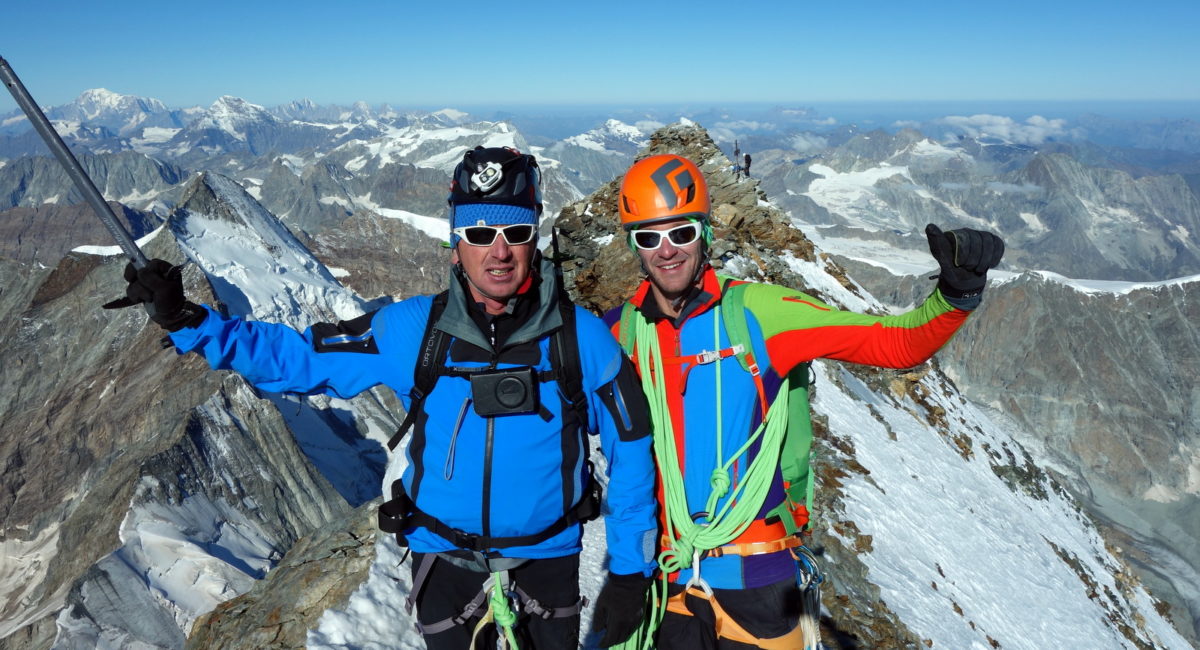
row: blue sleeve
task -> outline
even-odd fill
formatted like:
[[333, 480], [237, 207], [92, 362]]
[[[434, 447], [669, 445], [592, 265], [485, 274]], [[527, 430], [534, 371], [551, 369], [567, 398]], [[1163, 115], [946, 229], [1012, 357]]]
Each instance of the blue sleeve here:
[[[244, 320], [238, 317], [224, 317], [207, 306], [208, 316], [197, 328], [186, 328], [171, 334], [171, 339], [180, 353], [195, 352], [204, 357], [213, 369], [226, 369], [236, 371], [259, 389], [270, 392], [305, 394], [326, 394], [346, 399], [379, 384], [388, 384], [401, 395], [411, 388], [412, 362], [415, 352], [412, 335], [404, 337], [404, 316], [415, 309], [382, 309], [369, 318], [369, 328], [365, 333], [370, 344], [364, 351], [341, 351], [335, 346], [327, 346], [320, 352], [314, 342], [314, 325], [301, 333], [283, 324]], [[407, 377], [395, 368], [409, 368]], [[415, 337], [419, 337], [423, 331], [423, 319]]]
[[602, 321], [581, 309], [577, 309], [577, 331], [579, 340], [589, 344], [579, 346], [593, 429], [599, 433], [601, 450], [608, 462], [607, 512], [605, 521], [611, 572], [617, 574], [638, 574], [650, 576], [656, 564], [657, 528], [655, 494], [655, 468], [652, 453], [652, 436], [645, 402], [632, 367]]

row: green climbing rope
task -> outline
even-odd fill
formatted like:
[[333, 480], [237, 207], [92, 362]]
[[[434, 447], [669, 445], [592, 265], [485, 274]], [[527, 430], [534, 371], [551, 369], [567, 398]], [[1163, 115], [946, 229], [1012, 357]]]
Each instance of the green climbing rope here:
[[494, 572], [491, 577], [492, 588], [487, 612], [476, 625], [473, 632], [470, 648], [476, 647], [476, 640], [480, 633], [490, 623], [494, 623], [498, 630], [502, 630], [505, 642], [502, 647], [512, 650], [518, 650], [517, 641], [513, 629], [517, 621], [517, 614], [512, 610], [509, 597], [506, 591], [507, 581], [503, 572]]
[[[692, 567], [701, 552], [730, 543], [748, 528], [762, 508], [775, 476], [787, 427], [788, 413], [788, 388], [786, 379], [764, 421], [729, 459], [721, 459], [721, 360], [717, 362], [717, 466], [710, 479], [712, 490], [707, 501], [708, 522], [702, 523], [693, 522], [688, 506], [663, 377], [664, 367], [655, 326], [638, 317], [634, 321], [637, 358], [644, 392], [648, 400], [654, 425], [653, 446], [664, 488], [666, 532], [672, 548], [662, 550], [658, 558], [662, 579], [652, 587], [650, 596], [651, 614], [638, 632], [625, 642], [615, 647], [621, 650], [652, 650], [655, 634], [666, 612], [669, 574]], [[761, 439], [760, 450], [736, 486], [731, 484], [730, 471], [735, 461]], [[715, 315], [714, 349], [719, 349], [720, 316], [719, 308]]]

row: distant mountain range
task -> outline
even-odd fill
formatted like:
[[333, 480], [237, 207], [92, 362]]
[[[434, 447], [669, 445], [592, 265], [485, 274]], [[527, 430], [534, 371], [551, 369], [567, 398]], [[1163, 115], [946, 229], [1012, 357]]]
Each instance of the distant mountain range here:
[[[71, 104], [46, 110], [48, 115], [106, 195], [131, 206], [164, 215], [175, 205], [188, 174], [214, 168], [232, 176], [302, 233], [313, 234], [359, 210], [433, 216], [442, 214], [449, 175], [464, 150], [477, 145], [510, 146], [537, 154], [544, 176], [543, 192], [549, 213], [582, 195], [626, 167], [647, 135], [637, 128], [612, 119], [600, 127], [546, 147], [531, 145], [510, 123], [473, 121], [468, 114], [453, 109], [400, 113], [386, 106], [376, 110], [360, 103], [350, 107], [318, 106], [305, 100], [269, 109], [231, 96], [220, 97], [209, 108], [169, 111], [159, 101], [96, 90], [86, 92]], [[0, 140], [0, 209], [77, 200], [76, 192], [35, 134], [19, 116], [7, 116]]]
[[[445, 192], [454, 163], [473, 145], [512, 146], [536, 154], [543, 172], [547, 217], [563, 228], [581, 298], [593, 305], [615, 299], [637, 272], [615, 233], [613, 183], [637, 156], [667, 150], [695, 156], [712, 180], [723, 228], [715, 252], [725, 270], [803, 287], [845, 307], [880, 311], [904, 306], [931, 287], [924, 224], [994, 229], [1009, 246], [980, 312], [927, 374], [881, 375], [823, 366], [819, 414], [827, 420], [829, 519], [821, 532], [843, 573], [835, 616], [862, 639], [983, 643], [1027, 638], [997, 605], [966, 586], [986, 578], [936, 555], [962, 555], [986, 534], [972, 522], [1015, 527], [1023, 511], [1046, 526], [1022, 545], [1057, 579], [1043, 596], [1103, 623], [1085, 629], [1122, 647], [1182, 647], [1123, 563], [1138, 569], [1194, 643], [1200, 596], [1188, 586], [1200, 563], [1195, 520], [1200, 491], [1192, 478], [1200, 444], [1189, 380], [1198, 372], [1192, 275], [1200, 275], [1200, 153], [1192, 121], [1132, 124], [1094, 116], [1070, 122], [974, 115], [865, 128], [802, 109], [691, 112], [687, 121], [661, 110], [541, 122], [527, 115], [479, 116], [457, 110], [401, 111], [385, 106], [319, 106], [306, 100], [269, 108], [226, 95], [206, 108], [170, 109], [155, 100], [94, 90], [47, 112], [122, 220], [159, 256], [189, 261], [188, 287], [234, 313], [297, 324], [346, 317], [401, 296], [434, 291], [445, 281]], [[180, 648], [198, 616], [253, 585], [312, 533], [336, 536], [395, 468], [380, 451], [400, 409], [393, 396], [376, 392], [349, 403], [263, 397], [240, 382], [164, 356], [128, 359], [120, 351], [155, 346], [141, 314], [100, 312], [95, 306], [120, 292], [119, 261], [94, 254], [109, 236], [87, 213], [69, 179], [18, 115], [0, 116], [0, 330], [5, 333], [0, 492], [9, 495], [0, 533], [15, 559], [1, 570], [0, 648], [41, 647], [87, 639]], [[969, 532], [917, 558], [891, 552], [909, 543], [881, 517], [927, 497], [933, 505], [907, 514], [926, 518], [964, 506], [973, 494], [943, 501], [878, 451], [937, 459], [948, 476], [968, 476], [1002, 505], [994, 519], [962, 516], [946, 524]], [[915, 577], [936, 585], [915, 597], [933, 618], [879, 593]], [[733, 141], [754, 159], [750, 180], [733, 177]], [[185, 561], [172, 572], [154, 564], [160, 538]], [[311, 502], [274, 501], [272, 482], [311, 496]], [[171, 394], [165, 402], [137, 392], [142, 384]], [[1074, 622], [1041, 638], [1052, 646]], [[843, 410], [873, 412], [875, 417], [844, 419]], [[81, 550], [61, 561], [60, 543]], [[1027, 584], [995, 579], [999, 591]], [[1057, 517], [1072, 526], [1049, 531]]]

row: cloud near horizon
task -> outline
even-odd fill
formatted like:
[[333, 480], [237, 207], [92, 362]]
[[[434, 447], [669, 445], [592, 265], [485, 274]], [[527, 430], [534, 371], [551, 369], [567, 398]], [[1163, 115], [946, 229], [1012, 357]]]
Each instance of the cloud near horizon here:
[[792, 137], [790, 141], [791, 147], [798, 152], [805, 153], [822, 150], [828, 147], [828, 142], [827, 138], [811, 133], [801, 133]]
[[970, 116], [947, 116], [934, 121], [935, 124], [948, 126], [955, 130], [950, 135], [962, 133], [972, 137], [981, 137], [990, 136], [1014, 143], [1034, 145], [1044, 143], [1048, 138], [1076, 137], [1075, 130], [1067, 128], [1067, 119], [1048, 119], [1039, 115], [1035, 115], [1020, 123], [1009, 117], [989, 114], [978, 114]]
[[710, 135], [714, 141], [731, 143], [737, 139], [751, 132], [764, 130], [769, 131], [776, 129], [776, 125], [772, 123], [747, 120], [718, 122], [708, 129]]

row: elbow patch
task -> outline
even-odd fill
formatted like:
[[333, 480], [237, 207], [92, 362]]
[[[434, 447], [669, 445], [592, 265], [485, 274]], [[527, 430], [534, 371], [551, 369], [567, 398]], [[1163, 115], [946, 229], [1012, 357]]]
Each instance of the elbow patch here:
[[608, 409], [615, 423], [620, 440], [631, 441], [650, 435], [652, 427], [649, 408], [641, 389], [640, 381], [631, 363], [627, 360], [623, 360], [621, 368], [616, 378], [599, 389], [597, 393], [601, 400]]
[[372, 320], [376, 312], [374, 311], [347, 321], [341, 321], [335, 324], [327, 323], [319, 323], [312, 326], [313, 347], [316, 352], [351, 352], [373, 354], [379, 354], [372, 329]]

